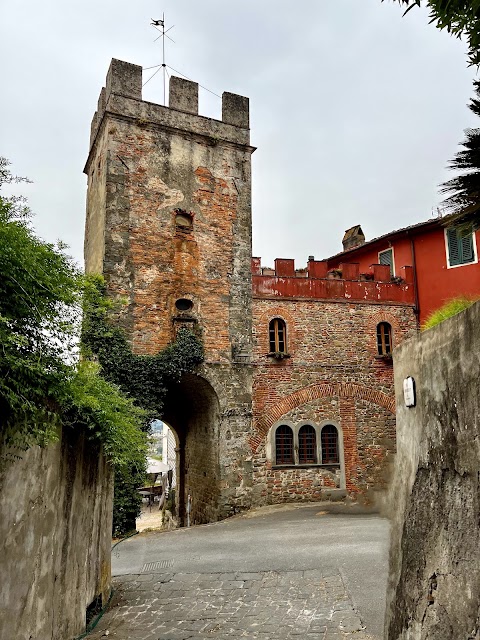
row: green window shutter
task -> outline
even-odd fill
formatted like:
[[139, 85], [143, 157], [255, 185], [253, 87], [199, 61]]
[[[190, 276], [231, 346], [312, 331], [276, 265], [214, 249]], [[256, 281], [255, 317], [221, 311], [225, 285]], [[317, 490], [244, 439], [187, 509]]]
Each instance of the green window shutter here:
[[474, 261], [473, 235], [471, 230], [464, 230], [461, 234], [461, 245], [462, 259], [462, 263], [469, 263]]
[[447, 239], [449, 258], [449, 265], [452, 266], [462, 264], [461, 253], [461, 248], [458, 237], [456, 229], [447, 229]]
[[447, 238], [449, 257], [449, 265], [452, 266], [471, 263], [475, 260], [473, 241], [473, 233], [471, 229], [464, 229], [452, 228], [447, 230]]

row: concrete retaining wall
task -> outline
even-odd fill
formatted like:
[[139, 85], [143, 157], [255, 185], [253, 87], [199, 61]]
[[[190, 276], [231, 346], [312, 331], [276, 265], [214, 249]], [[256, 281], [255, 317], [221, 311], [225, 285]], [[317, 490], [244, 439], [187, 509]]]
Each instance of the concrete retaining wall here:
[[113, 483], [110, 469], [94, 444], [87, 439], [83, 429], [63, 429], [58, 442], [45, 449], [34, 447], [23, 454], [21, 459], [9, 466], [3, 478], [0, 493], [0, 640], [69, 640], [85, 631], [86, 608], [98, 595], [106, 602], [110, 589], [110, 559]]
[[[464, 312], [405, 343], [395, 352], [394, 361], [397, 414], [397, 454], [394, 478], [389, 502], [392, 508], [392, 536], [385, 636], [386, 640], [478, 640], [480, 636], [480, 302]], [[408, 376], [413, 376], [416, 383], [417, 406], [410, 409], [405, 406], [402, 381]]]

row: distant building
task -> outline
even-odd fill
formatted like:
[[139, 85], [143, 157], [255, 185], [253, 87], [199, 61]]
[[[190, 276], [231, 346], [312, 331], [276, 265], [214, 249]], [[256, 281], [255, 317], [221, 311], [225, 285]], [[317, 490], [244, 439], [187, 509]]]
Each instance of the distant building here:
[[156, 458], [161, 459], [161, 461], [169, 466], [173, 473], [172, 488], [176, 487], [177, 445], [175, 435], [168, 425], [158, 419], [151, 422], [151, 435], [150, 456]]
[[176, 468], [177, 464], [177, 447], [175, 435], [171, 429], [165, 424], [163, 425], [162, 442], [162, 461], [169, 466], [173, 473], [172, 488], [176, 488], [177, 474]]
[[154, 420], [151, 424], [151, 434], [150, 439], [151, 443], [149, 452], [151, 457], [162, 459], [163, 461], [163, 452], [164, 430], [164, 425], [162, 421], [158, 420]]

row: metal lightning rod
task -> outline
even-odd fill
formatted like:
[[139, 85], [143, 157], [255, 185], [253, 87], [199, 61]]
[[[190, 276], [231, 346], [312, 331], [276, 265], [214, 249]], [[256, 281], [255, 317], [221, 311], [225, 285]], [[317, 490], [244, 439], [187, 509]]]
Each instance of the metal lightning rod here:
[[[174, 28], [174, 25], [165, 30], [165, 16], [162, 12], [162, 19], [151, 19], [151, 25], [158, 31], [160, 31], [160, 35], [153, 41], [155, 42], [161, 38], [162, 40], [162, 64], [155, 66], [162, 68], [163, 74], [163, 103], [166, 107], [166, 83], [167, 67], [166, 62], [165, 43], [165, 39], [168, 38], [173, 42], [175, 41], [171, 37], [167, 35], [170, 30]], [[145, 84], [161, 69], [158, 68]], [[154, 66], [149, 68], [155, 68]]]

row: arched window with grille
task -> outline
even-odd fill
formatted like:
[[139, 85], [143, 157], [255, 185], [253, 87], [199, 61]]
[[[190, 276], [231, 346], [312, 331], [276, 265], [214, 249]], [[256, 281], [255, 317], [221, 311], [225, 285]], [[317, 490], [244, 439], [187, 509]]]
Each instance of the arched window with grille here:
[[328, 424], [323, 427], [321, 433], [322, 463], [325, 464], [338, 464], [340, 460], [339, 457], [338, 430], [334, 425]]
[[280, 353], [287, 354], [287, 347], [286, 324], [284, 320], [280, 318], [273, 318], [269, 324], [269, 343], [270, 353]]
[[377, 325], [377, 344], [378, 354], [382, 356], [390, 355], [392, 351], [392, 330], [391, 325], [387, 322], [382, 322]]
[[299, 429], [298, 436], [298, 442], [299, 464], [317, 464], [317, 445], [315, 428], [311, 425], [304, 425]]
[[287, 464], [294, 465], [294, 448], [293, 429], [286, 425], [282, 425], [276, 428], [275, 437], [276, 465], [285, 465]]

